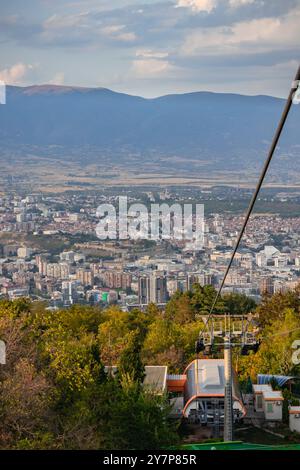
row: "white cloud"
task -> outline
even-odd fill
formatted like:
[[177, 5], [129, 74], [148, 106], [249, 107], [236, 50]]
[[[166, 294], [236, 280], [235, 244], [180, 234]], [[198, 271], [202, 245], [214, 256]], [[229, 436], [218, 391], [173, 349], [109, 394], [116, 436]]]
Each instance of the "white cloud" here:
[[83, 26], [85, 21], [87, 17], [87, 13], [79, 13], [81, 14], [68, 15], [64, 15], [60, 16], [56, 14], [55, 14], [48, 18], [43, 22], [43, 26], [45, 30], [58, 30]]
[[255, 2], [255, 0], [229, 0], [229, 4], [230, 6], [236, 8], [234, 7], [239, 7], [244, 5], [251, 4]]
[[202, 12], [200, 11], [209, 13], [217, 6], [218, 0], [178, 0], [176, 7], [181, 7], [190, 8], [195, 11]]
[[51, 43], [59, 40], [63, 40], [71, 45], [74, 38], [77, 44], [81, 39], [85, 42], [89, 42], [98, 41], [100, 35], [108, 39], [113, 41], [128, 42], [132, 42], [136, 40], [136, 33], [126, 30], [126, 25], [122, 24], [107, 24], [103, 23], [102, 19], [94, 20], [90, 12], [84, 12], [72, 15], [59, 15], [55, 14], [51, 16], [43, 22], [43, 31], [41, 36], [44, 41]]
[[300, 10], [294, 10], [284, 17], [280, 18], [265, 18], [237, 23], [229, 27], [205, 28], [188, 35], [181, 50], [181, 54], [188, 56], [198, 55], [202, 56], [234, 55], [243, 54], [266, 53], [274, 51], [282, 51], [291, 48], [299, 48], [299, 32]]
[[115, 24], [117, 25], [108, 25], [104, 27], [100, 30], [100, 33], [112, 39], [125, 42], [131, 42], [136, 40], [136, 36], [135, 32], [125, 31], [126, 27], [126, 25], [122, 25]]
[[158, 52], [148, 49], [146, 50], [140, 50], [136, 52], [136, 57], [149, 58], [162, 59], [167, 58], [169, 54], [166, 52]]
[[196, 12], [203, 12], [210, 13], [221, 3], [228, 3], [229, 7], [233, 8], [237, 8], [245, 5], [254, 3], [256, 0], [178, 0], [176, 6], [177, 7], [181, 7], [190, 8]]
[[153, 78], [167, 75], [169, 72], [175, 68], [167, 59], [169, 55], [168, 52], [159, 51], [155, 51], [150, 49], [142, 49], [136, 51], [136, 55], [137, 59], [133, 61], [132, 66], [132, 70], [135, 76], [139, 78]]
[[105, 34], [110, 35], [117, 33], [118, 33], [124, 29], [125, 27], [125, 25], [109, 25], [102, 28], [101, 32]]
[[17, 85], [21, 83], [23, 79], [26, 75], [29, 70], [33, 69], [33, 66], [29, 64], [25, 64], [20, 62], [16, 64], [9, 68], [3, 69], [5, 70], [0, 71], [0, 80], [6, 83], [7, 84]]
[[164, 76], [174, 68], [172, 64], [169, 61], [152, 58], [147, 58], [143, 59], [134, 60], [132, 64], [132, 70], [134, 74], [137, 78], [152, 78]]
[[47, 83], [55, 85], [62, 85], [64, 84], [65, 76], [63, 72], [59, 72]]
[[136, 40], [137, 38], [136, 34], [133, 32], [126, 32], [119, 34], [115, 36], [115, 40], [116, 39], [120, 41], [128, 42], [132, 42]]

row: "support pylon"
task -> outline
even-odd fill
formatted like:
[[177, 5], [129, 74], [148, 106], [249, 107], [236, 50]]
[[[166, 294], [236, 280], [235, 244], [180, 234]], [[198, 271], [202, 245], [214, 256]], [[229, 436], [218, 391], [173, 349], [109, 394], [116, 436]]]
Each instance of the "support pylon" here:
[[225, 339], [224, 350], [224, 371], [225, 383], [224, 406], [224, 442], [231, 442], [233, 439], [233, 411], [232, 388], [232, 355], [230, 335]]

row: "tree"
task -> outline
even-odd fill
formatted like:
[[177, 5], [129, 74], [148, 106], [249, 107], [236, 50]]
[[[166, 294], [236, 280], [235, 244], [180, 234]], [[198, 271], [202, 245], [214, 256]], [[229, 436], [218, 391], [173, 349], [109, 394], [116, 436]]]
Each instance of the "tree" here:
[[177, 292], [167, 304], [166, 309], [166, 318], [171, 321], [173, 321], [179, 324], [183, 324], [194, 321], [195, 317], [195, 310], [191, 302], [191, 294], [188, 292], [183, 293]]
[[[203, 287], [199, 284], [193, 284], [191, 293], [192, 293], [191, 303], [194, 309], [198, 313], [209, 313], [214, 301], [217, 292], [216, 291], [213, 286], [209, 285], [203, 286]], [[214, 313], [224, 313], [225, 308], [223, 300], [219, 298], [215, 306]]]
[[198, 322], [189, 323], [182, 326], [182, 345], [184, 353], [184, 365], [189, 364], [195, 357], [195, 345], [196, 341], [199, 337], [199, 334], [202, 329], [204, 325], [202, 321], [196, 321]]
[[300, 319], [298, 314], [292, 309], [285, 308], [281, 313], [280, 318], [276, 316], [272, 323], [267, 324], [261, 331], [261, 345], [257, 353], [245, 357], [241, 357], [239, 361], [239, 369], [240, 377], [243, 377], [247, 372], [255, 380], [257, 373], [262, 373], [274, 375], [290, 375], [299, 374], [300, 370], [299, 365], [292, 364], [292, 345], [295, 339], [300, 339]]
[[258, 306], [256, 310], [259, 316], [259, 320], [262, 327], [272, 324], [276, 320], [284, 320], [284, 313], [287, 308], [293, 309], [295, 313], [300, 314], [300, 289], [299, 285], [296, 289], [288, 291], [284, 293], [279, 292], [270, 297], [271, 296], [265, 295], [262, 300], [262, 301]]
[[149, 303], [146, 309], [146, 314], [149, 319], [153, 321], [155, 318], [161, 315], [161, 312], [155, 303]]
[[176, 443], [177, 439], [176, 429], [169, 419], [170, 408], [165, 397], [158, 396], [148, 391], [141, 389], [136, 383], [132, 382], [123, 383], [121, 387], [115, 380], [108, 380], [101, 388], [93, 389], [92, 400], [94, 409], [93, 418], [93, 422], [100, 433], [99, 440], [100, 449], [120, 449], [124, 450], [129, 449], [141, 450], [146, 449], [159, 449]]
[[0, 303], [0, 318], [2, 315], [6, 316], [10, 315], [11, 317], [16, 318], [20, 316], [22, 314], [30, 311], [30, 308], [31, 304], [29, 299], [25, 298], [21, 298], [13, 301], [9, 300], [1, 300]]
[[33, 364], [24, 359], [20, 359], [15, 366], [13, 374], [7, 374], [1, 383], [0, 396], [1, 423], [0, 424], [0, 442], [3, 447], [9, 447], [20, 440], [27, 439], [32, 439], [34, 433], [49, 432], [49, 424], [53, 419], [53, 415], [50, 407], [52, 400], [53, 389], [50, 384], [42, 373], [37, 372]]
[[118, 367], [118, 372], [121, 377], [126, 376], [130, 377], [133, 381], [140, 384], [143, 382], [145, 375], [145, 369], [141, 359], [142, 341], [141, 337], [137, 331], [132, 331], [129, 336], [128, 343], [125, 348], [121, 353], [119, 362]]
[[[77, 306], [70, 309], [53, 312], [46, 310], [43, 304], [31, 304], [27, 302], [5, 302], [0, 304], [0, 337], [5, 340], [7, 347], [7, 364], [0, 369], [0, 448], [17, 449], [107, 449], [116, 448], [133, 449], [158, 448], [176, 442], [176, 433], [168, 420], [169, 409], [166, 397], [159, 397], [143, 389], [144, 368], [141, 357], [143, 341], [154, 319], [139, 311], [127, 313], [112, 307], [103, 312], [93, 308]], [[120, 378], [113, 379], [105, 374], [102, 358], [108, 347], [108, 332], [111, 332], [112, 344], [119, 346], [115, 358], [121, 372]]]
[[247, 314], [251, 312], [254, 312], [257, 306], [256, 302], [252, 299], [243, 294], [234, 293], [224, 294], [223, 299], [226, 313], [229, 313], [233, 315], [242, 315]]
[[130, 333], [130, 326], [128, 314], [127, 312], [123, 312], [115, 308], [111, 308], [105, 312], [105, 320], [99, 325], [98, 338], [101, 355], [101, 359], [104, 364], [109, 366], [117, 364], [120, 355], [126, 346], [129, 333]]
[[15, 307], [11, 302], [1, 306], [0, 331], [0, 338], [6, 342], [6, 364], [0, 367], [0, 448], [18, 448], [21, 441], [34, 445], [38, 434], [40, 442], [47, 434], [47, 441], [51, 440], [54, 415], [51, 408], [55, 401], [55, 388], [52, 382], [47, 378], [45, 370], [41, 370], [39, 366], [39, 356], [36, 343], [32, 341], [33, 329], [28, 323], [28, 303], [19, 304]]
[[48, 363], [47, 372], [55, 382], [61, 391], [64, 401], [67, 397], [71, 398], [74, 392], [78, 392], [85, 388], [90, 384], [95, 382], [102, 373], [103, 366], [100, 360], [100, 356], [99, 347], [95, 336], [90, 333], [82, 333], [79, 338], [74, 337], [71, 333], [59, 330], [44, 335], [44, 339], [43, 352], [42, 356], [45, 362]]
[[184, 364], [183, 360], [184, 356], [182, 332], [182, 327], [174, 322], [166, 318], [157, 318], [150, 326], [147, 336], [146, 336], [143, 348], [143, 357], [147, 365], [147, 363], [170, 366], [172, 370], [180, 370]]

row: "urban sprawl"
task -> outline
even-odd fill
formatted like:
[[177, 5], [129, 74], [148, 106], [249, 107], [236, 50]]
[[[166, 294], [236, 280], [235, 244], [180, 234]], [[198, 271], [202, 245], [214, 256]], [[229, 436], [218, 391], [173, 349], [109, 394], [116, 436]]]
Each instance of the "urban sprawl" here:
[[[117, 303], [125, 312], [135, 307], [142, 308], [153, 302], [162, 307], [176, 291], [186, 292], [195, 283], [218, 287], [227, 265], [243, 219], [243, 213], [211, 213], [205, 216], [204, 246], [199, 250], [188, 240], [163, 240], [156, 242], [145, 240], [98, 240], [96, 234], [97, 219], [96, 212], [99, 203], [116, 203], [117, 195], [95, 196], [78, 194], [46, 195], [37, 194], [21, 195], [7, 193], [0, 196], [0, 297], [12, 299], [29, 296], [34, 300], [45, 300], [50, 310], [70, 306], [75, 303], [106, 306]], [[266, 214], [255, 214], [250, 221], [242, 245], [235, 257], [233, 266], [227, 278], [224, 292], [243, 293], [257, 300], [265, 293], [283, 292], [296, 286], [300, 279], [300, 218]], [[172, 203], [174, 198], [167, 190], [159, 192], [159, 200]], [[151, 192], [144, 192], [142, 200], [150, 203], [156, 200]], [[140, 202], [135, 196], [131, 201]]]

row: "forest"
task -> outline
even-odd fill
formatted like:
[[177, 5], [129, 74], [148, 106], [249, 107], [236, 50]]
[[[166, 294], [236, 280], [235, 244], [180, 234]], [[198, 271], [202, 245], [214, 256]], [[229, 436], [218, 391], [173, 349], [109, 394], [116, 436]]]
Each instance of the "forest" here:
[[[0, 366], [0, 449], [158, 449], [177, 444], [180, 440], [180, 423], [169, 418], [170, 406], [167, 396], [158, 396], [143, 387], [145, 365], [167, 365], [171, 373], [182, 373], [191, 360], [195, 359], [195, 342], [203, 325], [201, 315], [207, 313], [216, 292], [210, 285], [202, 287], [196, 283], [191, 291], [175, 294], [162, 312], [152, 303], [144, 313], [136, 309], [130, 312], [121, 311], [116, 305], [105, 308], [75, 305], [68, 309], [53, 311], [47, 309], [45, 304], [24, 299], [12, 301], [0, 300], [0, 339], [6, 342], [6, 364]], [[238, 350], [234, 350], [234, 363], [242, 387], [251, 380], [255, 382], [258, 373], [293, 375], [300, 376], [300, 367], [292, 359], [294, 341], [300, 338], [300, 288], [295, 290], [264, 297], [259, 305], [246, 296], [238, 294], [225, 294], [217, 303], [215, 313], [245, 314], [251, 312], [256, 315], [261, 343], [259, 350], [246, 356], [241, 356]], [[118, 371], [116, 375], [107, 374], [105, 366], [117, 365]], [[212, 351], [213, 357], [221, 357], [222, 351]]]

